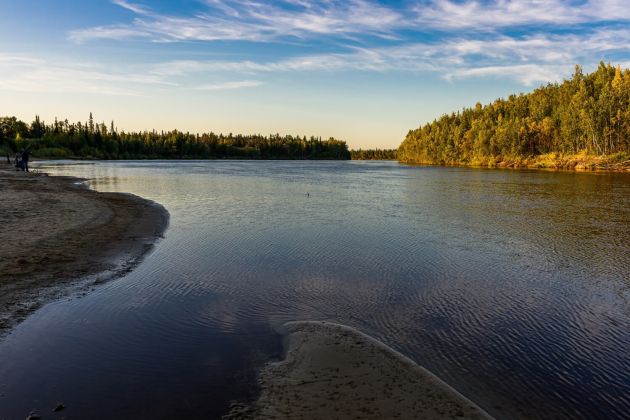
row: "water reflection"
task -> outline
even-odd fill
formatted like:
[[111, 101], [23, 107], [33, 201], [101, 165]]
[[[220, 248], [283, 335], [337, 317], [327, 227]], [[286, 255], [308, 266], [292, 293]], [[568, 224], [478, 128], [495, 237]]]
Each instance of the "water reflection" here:
[[94, 189], [131, 192], [161, 203], [172, 213], [169, 231], [151, 256], [129, 276], [101, 287], [86, 297], [48, 305], [23, 324], [0, 347], [0, 374], [6, 396], [0, 403], [0, 413], [20, 417], [34, 408], [65, 401], [69, 416], [165, 415], [175, 413], [204, 418], [225, 411], [231, 397], [247, 395], [255, 366], [280, 351], [271, 327], [294, 319], [326, 319], [353, 325], [373, 335], [426, 366], [499, 417], [623, 418], [630, 409], [630, 314], [628, 310], [630, 179], [626, 174], [590, 174], [407, 167], [381, 162], [229, 162], [118, 162], [45, 166], [48, 171], [89, 178]]

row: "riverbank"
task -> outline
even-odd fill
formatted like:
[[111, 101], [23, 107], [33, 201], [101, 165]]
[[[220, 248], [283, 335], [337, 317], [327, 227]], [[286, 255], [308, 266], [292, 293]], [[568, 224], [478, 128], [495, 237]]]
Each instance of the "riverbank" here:
[[425, 165], [454, 166], [489, 168], [537, 169], [556, 170], [591, 171], [610, 172], [630, 172], [630, 160], [627, 155], [621, 153], [613, 155], [589, 155], [585, 153], [573, 154], [569, 155], [554, 153], [532, 156], [519, 156], [513, 157], [495, 156], [472, 159], [471, 161], [461, 162], [436, 162], [430, 159], [400, 159], [401, 163]]
[[160, 205], [130, 194], [96, 192], [86, 188], [79, 179], [64, 177], [50, 177], [45, 174], [17, 172], [9, 165], [1, 164], [0, 169], [0, 213], [3, 217], [0, 229], [0, 321], [0, 338], [6, 334], [23, 319], [46, 302], [67, 295], [70, 291], [114, 278], [133, 268], [152, 247], [157, 238], [161, 237], [168, 224], [168, 212]]
[[488, 414], [431, 373], [404, 356], [374, 339], [350, 327], [324, 322], [296, 322], [286, 324], [288, 344], [285, 360], [267, 365], [261, 373], [259, 379], [262, 390], [259, 398], [254, 405], [250, 416], [259, 419], [329, 419], [342, 418], [373, 419], [396, 418], [451, 419], [491, 419]]

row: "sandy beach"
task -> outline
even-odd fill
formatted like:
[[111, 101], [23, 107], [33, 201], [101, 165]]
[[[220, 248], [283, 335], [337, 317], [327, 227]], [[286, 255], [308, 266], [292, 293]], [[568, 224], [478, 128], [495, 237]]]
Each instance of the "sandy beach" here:
[[162, 235], [168, 224], [168, 212], [160, 205], [130, 194], [102, 193], [89, 190], [78, 178], [52, 177], [39, 173], [16, 172], [12, 166], [3, 163], [0, 167], [0, 216], [0, 337], [44, 303], [66, 295], [77, 287], [86, 287], [116, 277], [134, 267], [151, 248], [156, 239]]
[[262, 391], [259, 398], [251, 409], [239, 412], [235, 410], [229, 418], [247, 417], [261, 419], [486, 419], [492, 418], [479, 407], [425, 369], [389, 347], [350, 327], [324, 322], [296, 322], [286, 324], [288, 344], [285, 360], [268, 364], [261, 373], [259, 378]]

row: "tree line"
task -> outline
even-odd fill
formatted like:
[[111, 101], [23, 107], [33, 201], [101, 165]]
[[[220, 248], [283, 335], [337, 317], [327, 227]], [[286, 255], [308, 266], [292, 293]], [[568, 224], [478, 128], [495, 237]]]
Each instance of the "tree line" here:
[[627, 159], [630, 152], [630, 70], [612, 66], [601, 62], [596, 71], [586, 75], [578, 65], [571, 79], [543, 86], [528, 94], [511, 95], [506, 99], [499, 99], [485, 106], [477, 103], [475, 107], [440, 117], [432, 122], [409, 132], [397, 151], [399, 161], [414, 163], [485, 165], [521, 157], [534, 157], [546, 154], [560, 154], [617, 155], [621, 159]]
[[28, 145], [34, 157], [59, 158], [113, 159], [217, 159], [221, 158], [248, 159], [350, 159], [350, 153], [345, 142], [332, 138], [326, 140], [316, 137], [297, 136], [273, 134], [268, 136], [258, 135], [242, 135], [207, 133], [200, 134], [186, 133], [176, 130], [164, 132], [152, 131], [133, 132], [117, 131], [113, 121], [108, 125], [95, 122], [90, 112], [89, 121], [70, 123], [67, 119], [62, 121], [55, 119], [53, 123], [47, 124], [37, 116], [30, 125], [13, 117], [0, 117], [0, 150], [3, 154], [19, 152]]
[[397, 149], [377, 149], [356, 149], [350, 151], [352, 160], [397, 160]]

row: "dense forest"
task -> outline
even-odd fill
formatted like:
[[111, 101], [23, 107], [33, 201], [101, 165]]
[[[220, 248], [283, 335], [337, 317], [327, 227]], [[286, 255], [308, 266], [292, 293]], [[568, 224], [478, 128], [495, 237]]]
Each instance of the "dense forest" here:
[[350, 151], [352, 160], [396, 160], [397, 156], [397, 152], [396, 149], [377, 149], [358, 149]]
[[108, 128], [104, 123], [96, 123], [90, 113], [89, 121], [73, 123], [56, 120], [48, 125], [36, 116], [32, 123], [28, 124], [13, 117], [0, 117], [0, 151], [3, 155], [12, 154], [29, 146], [34, 157], [57, 158], [119, 159], [211, 159], [219, 158], [250, 159], [350, 159], [350, 153], [345, 142], [331, 138], [327, 140], [311, 137], [269, 135], [227, 135], [211, 133], [197, 134], [185, 133], [178, 131], [159, 132], [155, 131], [131, 132], [118, 131], [112, 121]]
[[601, 63], [594, 73], [585, 75], [578, 65], [570, 80], [541, 87], [528, 94], [512, 95], [505, 99], [499, 99], [485, 106], [479, 105], [443, 117], [409, 132], [398, 150], [398, 159], [403, 162], [416, 163], [498, 166], [527, 166], [574, 167], [579, 162], [574, 157], [607, 157], [606, 161], [626, 164], [630, 154], [630, 70]]

